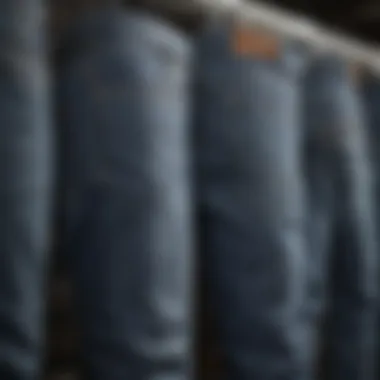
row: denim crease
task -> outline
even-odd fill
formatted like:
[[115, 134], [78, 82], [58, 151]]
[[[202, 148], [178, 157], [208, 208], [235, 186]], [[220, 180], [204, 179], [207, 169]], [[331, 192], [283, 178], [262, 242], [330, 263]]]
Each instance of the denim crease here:
[[307, 371], [307, 324], [301, 315], [306, 293], [306, 237], [304, 229], [304, 186], [302, 174], [302, 148], [301, 109], [299, 103], [300, 80], [303, 74], [303, 59], [291, 41], [278, 40], [277, 57], [263, 57], [235, 52], [232, 43], [237, 25], [215, 21], [200, 36], [197, 48], [197, 72], [195, 96], [194, 139], [196, 160], [198, 217], [201, 225], [200, 254], [204, 265], [208, 302], [212, 307], [217, 326], [223, 361], [228, 379], [239, 380], [296, 380], [304, 379]]
[[335, 57], [320, 57], [311, 64], [305, 79], [304, 96], [305, 104], [306, 154], [305, 165], [309, 188], [308, 195], [309, 210], [307, 223], [310, 242], [310, 297], [308, 303], [309, 314], [317, 326], [320, 319], [325, 317], [325, 331], [320, 326], [319, 332], [327, 361], [325, 375], [334, 380], [344, 380], [374, 379], [374, 360], [376, 349], [374, 337], [376, 330], [376, 300], [378, 275], [376, 246], [375, 223], [373, 212], [373, 187], [366, 128], [366, 121], [363, 105], [349, 71], [349, 64]]
[[142, 12], [130, 12], [114, 8], [88, 14], [68, 34], [65, 53], [61, 63], [58, 92], [62, 122], [65, 196], [64, 206], [65, 232], [65, 254], [70, 264], [77, 294], [77, 302], [83, 334], [85, 369], [86, 378], [94, 380], [188, 380], [192, 378], [192, 222], [188, 126], [190, 109], [191, 44], [187, 37], [163, 21]]

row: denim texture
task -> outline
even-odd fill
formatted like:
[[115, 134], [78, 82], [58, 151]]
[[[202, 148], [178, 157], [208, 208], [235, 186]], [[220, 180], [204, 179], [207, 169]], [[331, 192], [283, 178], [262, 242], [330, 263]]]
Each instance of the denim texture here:
[[378, 272], [378, 261], [376, 249], [375, 223], [373, 215], [373, 188], [366, 130], [366, 122], [363, 106], [349, 70], [349, 64], [339, 59], [330, 56], [316, 59], [309, 67], [305, 80], [304, 95], [305, 109], [306, 155], [305, 165], [309, 188], [308, 194], [309, 202], [308, 225], [310, 244], [310, 297], [308, 303], [309, 312], [317, 327], [319, 318], [326, 317], [326, 329], [322, 334], [326, 351], [328, 379], [374, 379], [375, 334], [376, 330], [376, 303]]
[[140, 12], [125, 12], [116, 8], [107, 11], [88, 13], [67, 37], [65, 56], [59, 72], [58, 96], [62, 123], [64, 188], [65, 252], [73, 274], [84, 344], [85, 378], [95, 380], [187, 380], [192, 378], [192, 246], [193, 242], [192, 229], [188, 125], [191, 104], [189, 86], [192, 56], [191, 45], [187, 37], [161, 20]]
[[[361, 94], [364, 100], [365, 112], [367, 119], [367, 130], [370, 142], [369, 146], [372, 168], [374, 187], [374, 206], [377, 231], [377, 236], [379, 236], [379, 227], [380, 217], [379, 213], [380, 197], [380, 152], [379, 148], [380, 138], [380, 130], [379, 126], [380, 116], [380, 110], [379, 106], [380, 102], [380, 83], [378, 78], [368, 74], [362, 77], [362, 82], [360, 88]], [[379, 313], [377, 315], [377, 331], [375, 338], [378, 342], [379, 336], [379, 328], [380, 324]], [[377, 342], [377, 347], [376, 357], [379, 358], [379, 347]], [[379, 245], [377, 245], [377, 252], [379, 257]], [[378, 297], [377, 304], [379, 308], [379, 299]], [[379, 370], [378, 364], [376, 370]]]
[[[370, 141], [369, 148], [373, 172], [373, 176], [375, 192], [375, 201], [376, 205], [379, 205], [380, 195], [379, 177], [380, 163], [380, 152], [378, 148], [380, 141], [380, 129], [378, 126], [380, 119], [380, 109], [378, 105], [380, 104], [380, 81], [375, 77], [371, 75], [364, 75], [360, 87], [360, 95], [363, 97], [364, 109], [367, 121], [367, 131]], [[379, 217], [378, 212], [376, 212], [377, 225], [378, 227]]]
[[40, 378], [41, 351], [43, 344], [44, 311], [47, 252], [49, 240], [50, 210], [52, 203], [52, 137], [50, 107], [49, 81], [46, 63], [46, 42], [44, 36], [44, 11], [41, 0], [6, 0], [0, 2], [0, 126], [1, 130], [0, 149], [0, 320], [0, 378], [6, 380], [28, 380]]
[[[299, 92], [303, 70], [303, 58], [291, 42], [278, 40], [277, 52], [271, 51], [253, 38], [239, 53], [232, 47], [233, 35], [240, 26], [216, 21], [204, 30], [198, 41], [194, 131], [197, 178], [197, 201], [202, 232], [200, 240], [200, 256], [204, 266], [208, 301], [212, 307], [217, 326], [227, 378], [232, 380], [297, 380], [305, 378], [307, 369], [307, 347], [305, 343], [308, 330], [307, 323], [302, 315], [306, 287], [307, 243], [304, 227], [304, 190], [302, 166], [302, 134]], [[269, 52], [273, 58], [253, 54], [256, 48], [265, 54]]]

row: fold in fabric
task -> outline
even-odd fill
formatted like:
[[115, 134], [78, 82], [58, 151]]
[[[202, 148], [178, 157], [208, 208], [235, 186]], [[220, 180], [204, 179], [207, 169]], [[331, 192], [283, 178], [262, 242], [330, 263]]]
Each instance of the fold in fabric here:
[[64, 170], [65, 251], [73, 274], [83, 335], [86, 378], [96, 380], [155, 379], [186, 380], [192, 378], [192, 354], [191, 350], [192, 326], [192, 230], [188, 127], [190, 107], [191, 46], [186, 37], [163, 21], [139, 12], [126, 12], [115, 8], [109, 11], [88, 13], [68, 36], [66, 57], [59, 73], [58, 96], [62, 123]]

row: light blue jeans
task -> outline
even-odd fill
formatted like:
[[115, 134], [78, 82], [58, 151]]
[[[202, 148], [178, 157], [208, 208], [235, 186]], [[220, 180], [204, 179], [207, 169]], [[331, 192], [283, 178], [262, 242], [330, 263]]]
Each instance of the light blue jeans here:
[[58, 96], [62, 126], [62, 149], [64, 185], [65, 253], [72, 271], [83, 336], [83, 351], [85, 362], [85, 378], [93, 380], [187, 380], [192, 378], [192, 267], [193, 249], [189, 149], [189, 134], [191, 47], [187, 37], [164, 22], [149, 15], [137, 12], [128, 12], [115, 8], [87, 14], [68, 36], [65, 55], [59, 74]]

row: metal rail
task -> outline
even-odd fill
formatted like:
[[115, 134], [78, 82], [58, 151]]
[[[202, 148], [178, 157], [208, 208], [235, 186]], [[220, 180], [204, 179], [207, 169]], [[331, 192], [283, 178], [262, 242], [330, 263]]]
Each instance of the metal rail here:
[[280, 9], [279, 7], [264, 5], [257, 1], [243, 0], [150, 0], [157, 4], [161, 3], [174, 8], [182, 7], [182, 11], [191, 11], [195, 9], [213, 15], [217, 14], [233, 16], [242, 21], [268, 29], [277, 34], [299, 40], [307, 43], [318, 52], [333, 52], [351, 61], [359, 63], [376, 74], [380, 75], [380, 46], [366, 44], [359, 40], [351, 38], [344, 34], [336, 32], [321, 25], [305, 17], [289, 12]]

